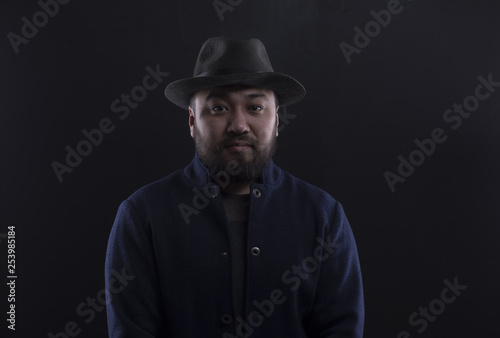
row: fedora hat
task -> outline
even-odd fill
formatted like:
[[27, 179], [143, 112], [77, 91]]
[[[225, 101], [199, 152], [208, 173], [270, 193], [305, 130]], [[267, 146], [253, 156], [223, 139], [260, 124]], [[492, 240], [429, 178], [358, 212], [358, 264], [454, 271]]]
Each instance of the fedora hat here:
[[209, 39], [202, 46], [195, 67], [193, 77], [181, 79], [170, 83], [165, 90], [165, 96], [173, 103], [182, 108], [187, 109], [192, 95], [200, 90], [208, 88], [231, 85], [247, 85], [271, 89], [276, 93], [281, 107], [301, 100], [305, 95], [305, 89], [297, 80], [285, 74], [274, 72], [264, 45], [259, 39], [242, 40], [225, 37], [215, 37]]

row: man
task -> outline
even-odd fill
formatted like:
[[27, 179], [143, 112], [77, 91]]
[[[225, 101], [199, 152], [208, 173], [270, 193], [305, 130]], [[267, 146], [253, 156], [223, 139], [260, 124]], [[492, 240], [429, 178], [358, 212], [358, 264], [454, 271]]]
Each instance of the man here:
[[[258, 39], [245, 40], [217, 37], [203, 43], [195, 68], [194, 77], [176, 81], [166, 86], [165, 95], [171, 102], [189, 111], [189, 127], [196, 146], [195, 158], [187, 167], [140, 189], [121, 204], [111, 232], [106, 259], [106, 284], [113, 294], [107, 307], [110, 337], [267, 337], [362, 337], [364, 310], [361, 275], [355, 241], [341, 205], [324, 191], [298, 179], [276, 166], [272, 160], [278, 134], [278, 108], [301, 100], [305, 94], [303, 86], [290, 76], [273, 71], [264, 46]], [[127, 275], [126, 286], [115, 290], [119, 273]]]

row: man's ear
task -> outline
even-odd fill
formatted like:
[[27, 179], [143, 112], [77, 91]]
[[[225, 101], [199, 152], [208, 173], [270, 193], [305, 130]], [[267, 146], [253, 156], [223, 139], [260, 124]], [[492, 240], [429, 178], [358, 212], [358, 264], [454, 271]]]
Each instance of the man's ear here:
[[189, 115], [189, 119], [188, 124], [189, 122], [190, 133], [192, 137], [194, 137], [193, 135], [194, 123], [195, 115], [194, 111], [190, 105], [188, 108]]
[[279, 113], [278, 115], [279, 110], [279, 106], [277, 106], [276, 113], [276, 137], [278, 136], [279, 122]]

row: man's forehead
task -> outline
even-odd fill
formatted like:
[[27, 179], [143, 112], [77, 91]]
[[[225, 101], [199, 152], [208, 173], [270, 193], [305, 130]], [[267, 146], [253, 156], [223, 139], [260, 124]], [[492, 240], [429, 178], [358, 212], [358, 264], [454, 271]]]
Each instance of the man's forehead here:
[[194, 95], [203, 99], [208, 99], [214, 97], [227, 97], [232, 94], [240, 94], [251, 98], [256, 97], [274, 97], [274, 92], [270, 89], [246, 85], [231, 85], [227, 86], [224, 86], [207, 88], [199, 91]]

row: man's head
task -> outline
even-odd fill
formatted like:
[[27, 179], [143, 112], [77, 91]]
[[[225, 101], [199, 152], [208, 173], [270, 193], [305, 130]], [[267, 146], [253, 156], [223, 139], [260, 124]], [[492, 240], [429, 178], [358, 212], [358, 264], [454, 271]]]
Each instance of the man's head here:
[[279, 121], [277, 112], [279, 108], [276, 95], [272, 90], [263, 88], [243, 85], [231, 85], [200, 90], [192, 96], [189, 111], [189, 123], [191, 135], [195, 142], [197, 152], [200, 159], [210, 170], [213, 175], [226, 169], [229, 161], [237, 161], [239, 175], [230, 175], [231, 182], [249, 182], [254, 181], [260, 176], [275, 152]]
[[215, 174], [226, 169], [229, 160], [237, 161], [242, 171], [237, 177], [230, 175], [233, 182], [252, 182], [260, 176], [272, 157], [276, 147], [278, 119], [278, 99], [281, 107], [300, 101], [305, 95], [305, 89], [297, 80], [285, 74], [274, 72], [265, 48], [261, 41], [257, 39], [242, 40], [225, 37], [215, 37], [206, 41], [201, 48], [195, 67], [193, 77], [181, 79], [170, 83], [165, 90], [166, 97], [177, 106], [188, 109], [191, 134], [194, 139], [198, 155], [204, 164]]

